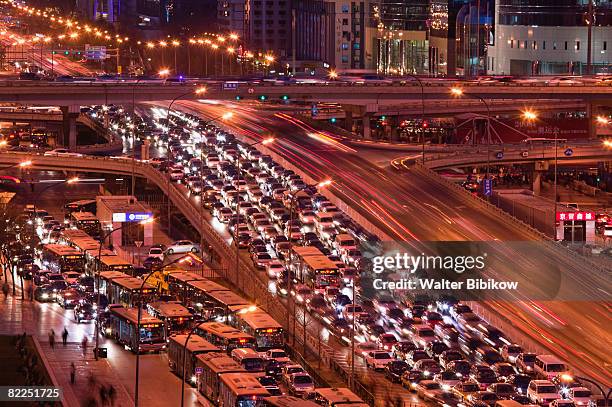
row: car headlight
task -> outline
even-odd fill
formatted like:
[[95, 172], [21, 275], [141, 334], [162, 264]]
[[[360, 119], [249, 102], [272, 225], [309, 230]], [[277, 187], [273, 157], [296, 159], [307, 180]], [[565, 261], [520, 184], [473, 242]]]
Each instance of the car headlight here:
[[112, 329], [110, 328], [106, 328], [105, 331], [106, 334], [110, 334], [112, 331]]
[[47, 293], [43, 293], [41, 297], [44, 299], [48, 299], [49, 298], [49, 294]]
[[84, 313], [83, 312], [79, 312], [78, 316], [79, 314], [79, 317], [83, 318], [81, 317], [84, 317]]

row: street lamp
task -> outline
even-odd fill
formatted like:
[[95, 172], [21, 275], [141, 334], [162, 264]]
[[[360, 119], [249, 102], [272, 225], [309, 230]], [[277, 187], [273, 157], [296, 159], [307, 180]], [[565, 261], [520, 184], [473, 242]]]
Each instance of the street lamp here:
[[186, 358], [188, 342], [191, 337], [200, 326], [205, 323], [209, 322], [214, 319], [214, 315], [196, 324], [192, 327], [185, 340], [183, 348], [182, 367], [181, 393], [181, 407], [185, 406], [184, 405], [184, 390], [186, 378], [185, 376], [186, 372], [185, 373], [186, 367]]
[[147, 280], [155, 273], [159, 272], [172, 265], [177, 263], [181, 263], [190, 258], [189, 253], [167, 264], [157, 268], [155, 268], [149, 272], [143, 280], [138, 292], [139, 300], [137, 303], [138, 308], [137, 311], [137, 324], [136, 328], [138, 332], [136, 344], [136, 360], [135, 379], [134, 402], [134, 406], [138, 407], [139, 387], [140, 354], [140, 325], [142, 314], [142, 293]]
[[[115, 232], [122, 229], [132, 223], [126, 222], [121, 224], [121, 226], [115, 228], [102, 235], [100, 239], [99, 244], [97, 260], [95, 273], [96, 279], [96, 286], [97, 298], [96, 302], [98, 313], [97, 311], [95, 330], [95, 345], [94, 352], [95, 360], [98, 361], [99, 335], [100, 293], [100, 283], [99, 281], [100, 277], [101, 261], [100, 263], [102, 248], [105, 240]], [[150, 218], [140, 221], [139, 224], [144, 225], [154, 222], [154, 218], [150, 216]]]
[[[187, 92], [177, 96], [172, 100], [168, 106], [167, 110], [166, 123], [166, 134], [168, 142], [170, 141], [170, 117], [172, 105], [178, 100], [186, 96], [191, 95], [200, 95], [206, 93], [207, 89], [206, 87], [200, 87], [192, 91]], [[169, 174], [167, 174], [167, 211], [168, 231], [168, 235], [170, 235], [171, 227], [171, 216], [170, 193], [170, 186], [171, 182]], [[166, 166], [167, 169], [171, 158], [171, 151], [168, 145], [167, 150], [167, 159], [168, 163]]]
[[607, 407], [608, 405], [609, 398], [610, 394], [610, 390], [607, 394], [599, 383], [598, 383], [591, 379], [585, 377], [567, 374], [562, 374], [560, 379], [564, 382], [568, 383], [572, 382], [576, 379], [578, 380], [587, 382], [595, 386], [600, 391], [603, 396], [605, 400], [605, 404], [603, 404]]
[[489, 105], [484, 98], [479, 95], [464, 92], [460, 87], [454, 87], [449, 90], [452, 96], [458, 97], [465, 96], [474, 98], [480, 101], [485, 105], [487, 113], [486, 133], [487, 137], [487, 153], [486, 174], [485, 179], [489, 179], [490, 157], [490, 146], [491, 142], [490, 133], [490, 122], [491, 114]]

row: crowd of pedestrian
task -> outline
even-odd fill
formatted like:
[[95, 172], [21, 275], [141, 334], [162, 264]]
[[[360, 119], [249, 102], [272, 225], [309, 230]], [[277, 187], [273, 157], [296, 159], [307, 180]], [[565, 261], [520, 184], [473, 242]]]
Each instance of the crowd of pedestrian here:
[[24, 384], [27, 386], [42, 386], [47, 385], [43, 367], [41, 365], [37, 354], [27, 343], [27, 336], [25, 332], [21, 335], [17, 335], [15, 338], [15, 350], [20, 356], [22, 363], [17, 370], [24, 375]]
[[112, 384], [107, 385], [103, 383], [98, 383], [98, 382], [94, 374], [90, 372], [87, 379], [88, 392], [89, 396], [83, 401], [82, 406], [85, 407], [99, 407], [108, 406], [112, 407], [115, 405], [117, 397], [117, 392], [115, 388]]

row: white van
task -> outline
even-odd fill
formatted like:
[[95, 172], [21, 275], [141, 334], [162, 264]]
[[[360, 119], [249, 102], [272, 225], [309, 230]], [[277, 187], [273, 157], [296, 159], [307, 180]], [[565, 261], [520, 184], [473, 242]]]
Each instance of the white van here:
[[559, 359], [552, 355], [538, 355], [535, 360], [534, 365], [534, 371], [538, 377], [549, 380], [559, 375], [566, 374], [570, 374], [567, 364]]
[[337, 252], [340, 254], [344, 251], [357, 249], [357, 246], [355, 240], [352, 235], [345, 233], [336, 235], [334, 240], [333, 245]]

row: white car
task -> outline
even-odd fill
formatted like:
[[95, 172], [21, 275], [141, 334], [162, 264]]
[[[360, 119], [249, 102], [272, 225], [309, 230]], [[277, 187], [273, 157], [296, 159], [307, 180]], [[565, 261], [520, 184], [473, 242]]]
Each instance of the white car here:
[[284, 267], [282, 263], [278, 260], [274, 260], [266, 264], [266, 271], [269, 277], [270, 278], [275, 279], [273, 278], [278, 278], [280, 274], [284, 271]]
[[169, 175], [170, 179], [174, 181], [179, 181], [183, 179], [184, 175], [184, 171], [180, 169], [175, 168], [170, 170]]
[[282, 349], [269, 349], [265, 354], [266, 359], [270, 360], [274, 360], [280, 364], [286, 364], [291, 362], [291, 361], [286, 352]]
[[574, 402], [575, 406], [587, 406], [591, 402], [592, 398], [591, 399], [592, 393], [588, 388], [584, 387], [576, 387], [568, 389], [567, 393], [567, 397]]
[[180, 240], [176, 241], [167, 247], [166, 254], [169, 255], [180, 253], [186, 253], [191, 252], [195, 253], [199, 252], [199, 246], [194, 243], [188, 240]]
[[164, 253], [161, 247], [151, 247], [148, 253], [148, 257], [158, 258], [159, 259], [163, 261], [164, 257]]
[[388, 352], [380, 350], [377, 350], [368, 352], [365, 356], [366, 364], [367, 368], [372, 368], [375, 370], [383, 370], [387, 364], [395, 360], [392, 355]]
[[82, 157], [82, 154], [71, 152], [70, 150], [63, 148], [57, 148], [52, 150], [44, 152], [44, 156], [66, 157]]
[[560, 398], [560, 396], [555, 385], [548, 380], [532, 380], [529, 384], [527, 390], [527, 395], [533, 404], [547, 405], [551, 402], [555, 400]]
[[288, 382], [288, 386], [289, 394], [296, 396], [301, 396], [305, 394], [309, 393], [315, 390], [314, 382], [308, 373], [303, 372], [301, 373], [295, 373], [291, 375]]
[[68, 285], [72, 285], [77, 283], [80, 276], [81, 276], [80, 273], [76, 272], [66, 272], [62, 274], [64, 278], [64, 279]]

